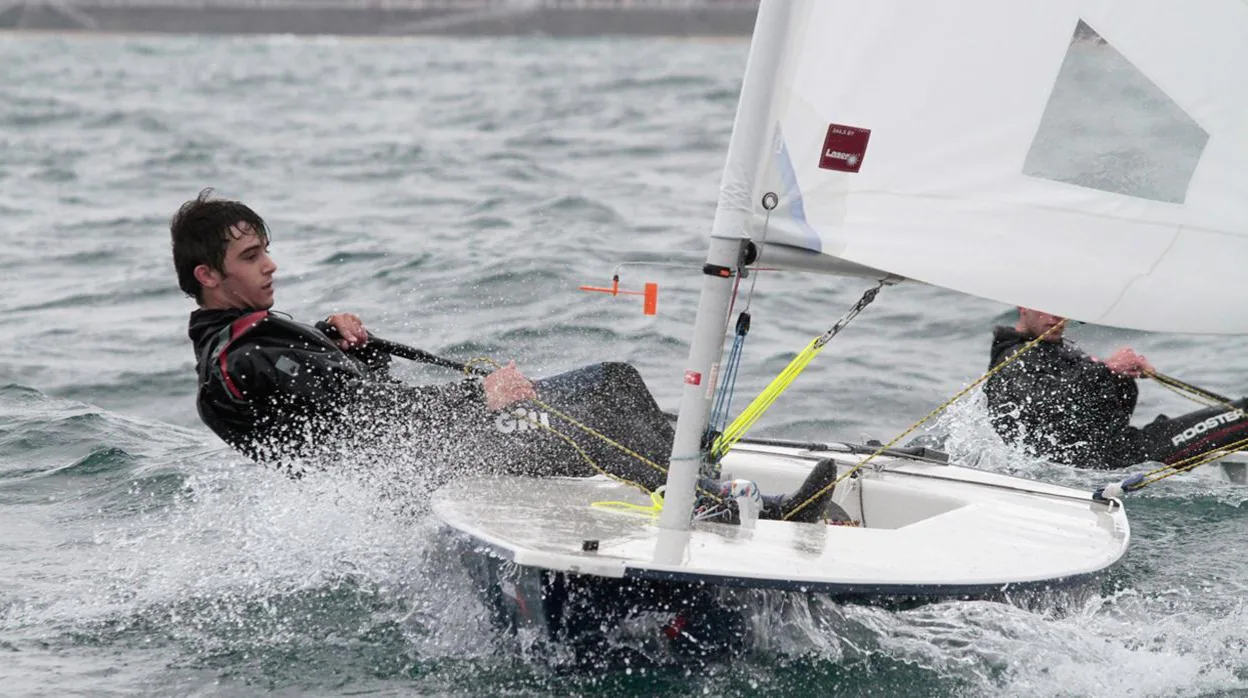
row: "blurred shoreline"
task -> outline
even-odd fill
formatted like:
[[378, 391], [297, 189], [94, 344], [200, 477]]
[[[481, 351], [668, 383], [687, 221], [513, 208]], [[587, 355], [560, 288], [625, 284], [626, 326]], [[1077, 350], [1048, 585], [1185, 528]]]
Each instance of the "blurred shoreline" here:
[[753, 28], [758, 0], [20, 0], [0, 5], [0, 31], [46, 31], [95, 33], [340, 35], [345, 36], [607, 36], [748, 36]]

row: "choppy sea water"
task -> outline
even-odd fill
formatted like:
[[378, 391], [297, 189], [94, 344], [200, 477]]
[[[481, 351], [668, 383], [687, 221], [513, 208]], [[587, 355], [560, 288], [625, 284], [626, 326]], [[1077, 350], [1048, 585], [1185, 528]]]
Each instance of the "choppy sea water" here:
[[[1135, 541], [1126, 559], [1088, 603], [1062, 613], [993, 603], [944, 603], [901, 612], [782, 598], [750, 624], [750, 654], [696, 668], [656, 655], [649, 666], [585, 669], [494, 630], [462, 571], [439, 561], [419, 479], [393, 462], [341, 463], [297, 482], [255, 466], [229, 451], [196, 421], [192, 356], [184, 325], [192, 304], [177, 291], [169, 258], [167, 221], [179, 204], [207, 185], [251, 203], [273, 225], [279, 308], [308, 321], [335, 311], [357, 311], [376, 333], [449, 356], [510, 358], [535, 377], [606, 359], [634, 362], [664, 408], [676, 407], [705, 241], [747, 48], [746, 42], [624, 40], [404, 40], [154, 38], [6, 35], [0, 46], [0, 319], [0, 693], [7, 695], [571, 695], [1238, 695], [1248, 690], [1247, 488], [1196, 473], [1147, 490], [1128, 501]], [[816, 439], [891, 438], [982, 373], [992, 325], [1011, 320], [1005, 306], [922, 286], [889, 287], [813, 364], [761, 423], [762, 435]], [[765, 274], [758, 282], [740, 395], [753, 395], [814, 335], [829, 327], [867, 288], [860, 280]], [[1239, 339], [1137, 334], [1082, 326], [1071, 332], [1096, 354], [1130, 343], [1166, 374], [1238, 396], [1248, 367]], [[974, 401], [954, 407], [932, 430], [985, 467], [1083, 487], [1103, 485], [1107, 476], [1031, 462], [999, 445]], [[639, 302], [580, 294], [579, 283], [604, 284], [623, 261], [684, 262], [688, 267], [625, 267], [623, 285], [660, 282], [659, 316], [642, 316]], [[1139, 421], [1193, 407], [1153, 385], [1143, 386]], [[413, 381], [449, 377], [429, 369], [407, 368]]]

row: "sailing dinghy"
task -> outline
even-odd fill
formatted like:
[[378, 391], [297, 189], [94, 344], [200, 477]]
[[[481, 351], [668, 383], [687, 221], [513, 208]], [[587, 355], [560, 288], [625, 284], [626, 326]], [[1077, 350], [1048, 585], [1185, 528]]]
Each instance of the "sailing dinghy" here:
[[1122, 558], [1131, 538], [1124, 507], [1112, 497], [956, 466], [928, 453], [885, 451], [837, 443], [807, 444], [741, 440], [723, 457], [722, 476], [754, 483], [764, 493], [793, 492], [819, 464], [855, 475], [838, 483], [821, 505], [850, 525], [754, 519], [743, 496], [740, 524], [691, 520], [706, 454], [704, 442], [730, 318], [733, 284], [755, 266], [917, 281], [1094, 323], [1144, 330], [1203, 333], [1248, 333], [1241, 260], [1248, 259], [1248, 80], [1248, 3], [1241, 0], [1007, 0], [763, 0], [759, 11], [712, 229], [661, 513], [645, 510], [651, 499], [634, 488], [600, 477], [581, 479], [463, 479], [436, 491], [431, 503], [504, 619], [537, 623], [558, 634], [575, 630], [577, 609], [615, 607], [620, 615], [652, 607], [689, 615], [705, 600], [741, 588], [786, 589], [860, 600], [1008, 597], [1016, 591], [1052, 588], [1096, 578]]

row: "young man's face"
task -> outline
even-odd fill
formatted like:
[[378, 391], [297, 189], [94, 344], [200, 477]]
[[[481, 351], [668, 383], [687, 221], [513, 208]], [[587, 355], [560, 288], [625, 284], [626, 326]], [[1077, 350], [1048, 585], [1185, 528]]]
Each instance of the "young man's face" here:
[[196, 277], [204, 287], [205, 307], [270, 309], [274, 303], [273, 281], [277, 266], [268, 253], [265, 241], [246, 223], [239, 223], [230, 229], [231, 238], [226, 251], [224, 262], [224, 274], [204, 265], [196, 268]]

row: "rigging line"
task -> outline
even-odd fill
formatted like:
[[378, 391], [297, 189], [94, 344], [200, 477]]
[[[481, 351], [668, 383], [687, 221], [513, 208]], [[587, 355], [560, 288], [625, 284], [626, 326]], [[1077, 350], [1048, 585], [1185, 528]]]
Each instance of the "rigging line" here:
[[[704, 437], [704, 443], [710, 439], [717, 429], [722, 433], [730, 412], [732, 399], [735, 393], [735, 385], [738, 369], [743, 353], [743, 345], [750, 326], [750, 309], [758, 278], [756, 273], [751, 276], [751, 283], [746, 293], [745, 306], [737, 316], [733, 342], [725, 368], [716, 391], [716, 395]], [[764, 250], [772, 211], [778, 201], [778, 197], [770, 192], [762, 198], [762, 204], [766, 212], [763, 223], [760, 239], [756, 249], [753, 262], [757, 264]], [[742, 274], [746, 266], [740, 261], [728, 307], [728, 319], [730, 320], [737, 300]]]
[[1184, 398], [1201, 405], [1206, 406], [1216, 406], [1218, 402], [1209, 398], [1202, 394], [1188, 391], [1184, 389], [1161, 380], [1156, 381], [1162, 387]]
[[[753, 265], [760, 265], [765, 248], [768, 233], [771, 214], [778, 200], [775, 194], [770, 192], [763, 197], [763, 206], [766, 211]], [[751, 284], [747, 294], [745, 307], [741, 312], [749, 312], [758, 277], [757, 271], [751, 275]]]
[[726, 426], [726, 422], [735, 390], [735, 382], [743, 351], [743, 335], [739, 333], [735, 338], [727, 360], [720, 387], [717, 391], [711, 414], [712, 416], [707, 429], [722, 431]]
[[[668, 472], [667, 468], [620, 443], [543, 401], [533, 398], [530, 402], [543, 408], [577, 428], [629, 456], [657, 470], [665, 476]], [[594, 467], [613, 479], [638, 487], [644, 491], [648, 491], [645, 487], [617, 475], [612, 475], [596, 463], [591, 463]], [[698, 486], [698, 493], [709, 497], [717, 502], [722, 500], [717, 494]], [[552, 428], [542, 424], [541, 426], [570, 441], [570, 437], [558, 433]]]
[[1137, 473], [1121, 481], [1095, 490], [1092, 497], [1098, 501], [1111, 500], [1130, 492], [1136, 491], [1172, 476], [1192, 470], [1198, 466], [1214, 462], [1241, 450], [1248, 449], [1248, 437], [1239, 441], [1191, 457], [1173, 464], [1144, 473]]
[[[733, 343], [723, 381], [717, 393], [711, 419], [704, 435], [704, 444], [713, 444], [715, 439], [726, 430], [728, 417], [735, 392], [735, 386], [743, 353], [744, 335], [738, 334]], [[704, 459], [702, 470], [709, 477], [718, 478], [720, 471], [719, 460], [713, 457]], [[749, 318], [744, 312], [743, 317]]]
[[605, 510], [640, 514], [652, 518], [657, 518], [663, 509], [664, 501], [663, 493], [660, 489], [650, 493], [651, 505], [645, 506], [623, 501], [601, 501], [591, 502], [589, 506]]
[[1007, 366], [1045, 339], [1052, 333], [1065, 326], [1067, 321], [1063, 319], [1016, 351], [1004, 361], [992, 368], [976, 380], [894, 438], [874, 451], [856, 465], [837, 477], [829, 484], [813, 494], [785, 515], [783, 519], [788, 520], [813, 502], [817, 500], [841, 482], [870, 462], [877, 456], [890, 449], [904, 438]]
[[811, 341], [762, 392], [751, 403], [716, 440], [712, 447], [711, 456], [713, 461], [720, 458], [726, 453], [780, 396], [832, 338], [834, 337], [868, 305], [873, 301], [887, 280], [882, 278], [875, 286], [867, 289], [853, 307], [828, 330]]
[[1142, 474], [1138, 485], [1134, 483], [1130, 489], [1134, 490], [1162, 480], [1177, 474], [1190, 471], [1199, 466], [1216, 461], [1248, 448], [1248, 437], [1227, 445], [1219, 446], [1184, 459], [1147, 472]]
[[874, 288], [869, 288], [850, 310], [832, 327], [828, 330], [817, 340], [819, 348], [827, 344], [834, 337], [868, 305], [872, 302], [886, 283], [886, 279], [881, 279]]
[[1230, 404], [1231, 399], [1185, 382], [1175, 378], [1152, 370], [1146, 374], [1164, 386], [1179, 394], [1189, 393], [1193, 401], [1200, 402], [1197, 397], [1213, 404], [1220, 404], [1233, 409]]
[[786, 367], [721, 435], [715, 445], [713, 456], [720, 457], [733, 447], [770, 407], [815, 357], [818, 352], [813, 341]]

